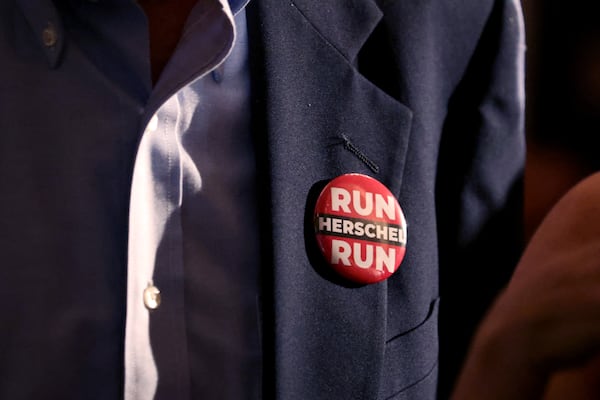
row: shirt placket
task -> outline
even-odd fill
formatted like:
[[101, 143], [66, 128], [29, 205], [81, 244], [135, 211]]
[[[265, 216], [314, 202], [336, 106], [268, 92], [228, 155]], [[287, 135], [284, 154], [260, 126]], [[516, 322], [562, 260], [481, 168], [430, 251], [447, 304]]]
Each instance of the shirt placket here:
[[[184, 305], [184, 278], [181, 219], [182, 183], [181, 145], [178, 140], [179, 117], [177, 92], [188, 84], [206, 75], [223, 61], [230, 51], [234, 37], [233, 17], [226, 2], [221, 0], [201, 12], [192, 13], [177, 50], [165, 70], [148, 103], [147, 114], [151, 115], [140, 140], [133, 173], [130, 209], [127, 314], [125, 341], [125, 400], [139, 400], [168, 398], [185, 399], [190, 397], [190, 385]], [[205, 54], [186, 37], [202, 34], [193, 30], [208, 31], [207, 39], [221, 41], [217, 45], [205, 46], [212, 50]]]

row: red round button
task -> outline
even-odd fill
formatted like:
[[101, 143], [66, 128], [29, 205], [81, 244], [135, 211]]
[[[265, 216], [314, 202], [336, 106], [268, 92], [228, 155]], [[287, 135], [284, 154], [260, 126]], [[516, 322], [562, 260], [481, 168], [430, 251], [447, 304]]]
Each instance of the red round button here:
[[334, 179], [324, 188], [316, 202], [314, 221], [317, 242], [325, 258], [335, 271], [348, 280], [363, 284], [375, 283], [386, 279], [396, 271], [405, 255], [407, 234], [405, 217], [395, 197], [382, 183], [368, 176], [360, 174], [345, 174]]

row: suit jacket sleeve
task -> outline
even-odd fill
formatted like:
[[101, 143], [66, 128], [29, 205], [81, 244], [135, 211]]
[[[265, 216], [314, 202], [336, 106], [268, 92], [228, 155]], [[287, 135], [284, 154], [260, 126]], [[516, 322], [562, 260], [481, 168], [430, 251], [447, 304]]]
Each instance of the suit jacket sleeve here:
[[447, 398], [474, 330], [493, 298], [508, 280], [521, 252], [522, 189], [521, 184], [524, 159], [523, 116], [524, 95], [523, 90], [523, 27], [520, 8], [516, 0], [498, 0], [493, 5], [476, 47], [463, 76], [450, 98], [447, 117], [444, 124], [440, 149], [436, 197], [438, 217], [438, 234], [440, 257], [440, 369], [439, 398]]

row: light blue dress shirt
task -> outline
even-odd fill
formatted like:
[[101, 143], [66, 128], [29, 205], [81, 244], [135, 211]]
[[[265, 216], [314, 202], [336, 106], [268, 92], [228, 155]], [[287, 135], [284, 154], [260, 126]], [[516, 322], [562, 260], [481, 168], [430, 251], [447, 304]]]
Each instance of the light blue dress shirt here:
[[[125, 399], [260, 399], [261, 365], [258, 267], [259, 263], [255, 168], [249, 104], [250, 91], [244, 1], [212, 0], [191, 12], [179, 45], [154, 88], [151, 84], [147, 24], [142, 10], [130, 0], [10, 0], [0, 4], [0, 182], [3, 197], [0, 230], [4, 236], [3, 259], [12, 266], [0, 268], [0, 301], [19, 310], [0, 317], [4, 332], [0, 356], [11, 368], [0, 375], [0, 398], [24, 399], [47, 398]], [[35, 358], [36, 368], [28, 366]]]
[[[160, 105], [150, 119], [142, 137], [134, 169], [130, 218], [125, 382], [126, 399], [151, 399], [158, 381], [158, 396], [182, 398], [190, 391], [197, 397], [238, 398], [256, 398], [259, 379], [260, 357], [258, 330], [257, 266], [258, 248], [255, 182], [255, 169], [249, 125], [249, 84], [244, 12], [239, 12], [234, 21], [227, 3], [215, 1], [201, 12], [193, 11], [182, 35], [182, 40], [157, 85], [156, 92], [171, 95], [156, 101]], [[150, 305], [143, 297], [150, 290], [160, 294], [160, 305]], [[196, 60], [190, 64], [190, 54], [195, 54]]]

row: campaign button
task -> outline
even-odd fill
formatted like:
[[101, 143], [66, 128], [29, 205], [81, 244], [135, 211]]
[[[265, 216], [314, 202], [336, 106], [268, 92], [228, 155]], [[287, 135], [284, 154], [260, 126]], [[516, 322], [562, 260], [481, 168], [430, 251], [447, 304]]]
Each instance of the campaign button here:
[[376, 283], [386, 279], [397, 271], [405, 255], [407, 238], [406, 221], [400, 205], [392, 193], [381, 183], [375, 179], [361, 174], [346, 174], [333, 179], [321, 192], [316, 203], [314, 217], [314, 224], [317, 242], [326, 260], [337, 273], [348, 280], [362, 284]]

